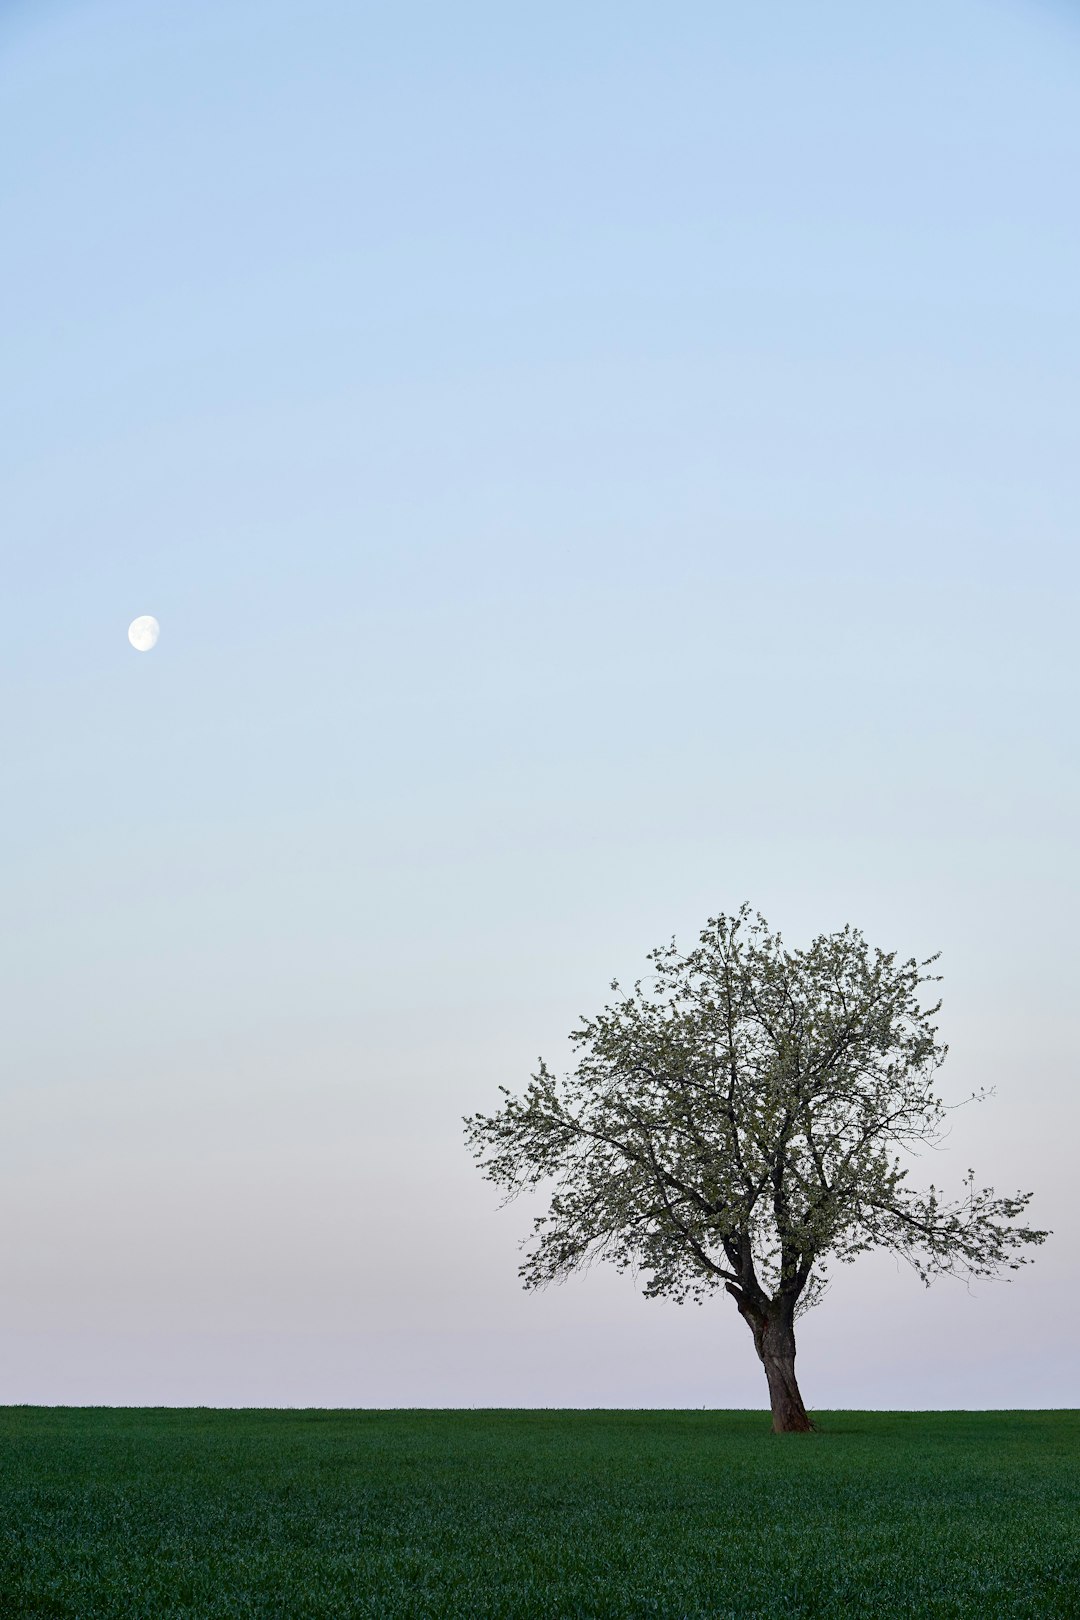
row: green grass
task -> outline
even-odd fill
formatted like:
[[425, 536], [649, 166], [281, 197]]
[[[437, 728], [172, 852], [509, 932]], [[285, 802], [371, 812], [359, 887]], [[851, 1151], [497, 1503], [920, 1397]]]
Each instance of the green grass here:
[[1080, 1413], [824, 1413], [815, 1436], [772, 1436], [766, 1415], [746, 1412], [550, 1411], [311, 1411], [0, 1408], [0, 1616], [125, 1620], [344, 1617], [590, 1617], [890, 1617], [1080, 1616]]

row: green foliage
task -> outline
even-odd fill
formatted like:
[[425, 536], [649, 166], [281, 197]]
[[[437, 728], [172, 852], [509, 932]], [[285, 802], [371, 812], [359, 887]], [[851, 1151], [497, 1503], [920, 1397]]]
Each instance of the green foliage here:
[[354, 1620], [547, 1620], [787, 1620], [914, 1615], [954, 1620], [1075, 1617], [1080, 1586], [1080, 1413], [819, 1413], [820, 1434], [771, 1437], [764, 1416], [750, 1412], [256, 1411], [7, 1408], [0, 1411], [0, 1620]]
[[655, 987], [647, 994], [641, 985], [571, 1033], [580, 1056], [575, 1072], [558, 1081], [542, 1060], [523, 1097], [510, 1095], [496, 1114], [465, 1119], [466, 1134], [484, 1174], [512, 1196], [551, 1178], [556, 1184], [548, 1212], [534, 1221], [535, 1243], [520, 1271], [527, 1287], [541, 1287], [601, 1254], [621, 1268], [647, 1273], [646, 1294], [699, 1299], [722, 1285], [750, 1320], [800, 1312], [821, 1296], [830, 1261], [849, 1262], [870, 1247], [888, 1247], [911, 1263], [927, 1283], [934, 1273], [991, 1274], [1026, 1263], [1018, 1249], [1043, 1242], [1048, 1233], [1014, 1223], [1033, 1195], [995, 1196], [992, 1188], [977, 1189], [971, 1172], [958, 1199], [911, 1189], [899, 1154], [939, 1140], [945, 1109], [932, 1086], [946, 1053], [919, 990], [938, 978], [923, 971], [935, 960], [898, 962], [895, 954], [871, 949], [851, 926], [793, 952], [745, 905], [736, 916], [711, 918], [696, 949], [683, 956], [672, 946], [651, 952]]

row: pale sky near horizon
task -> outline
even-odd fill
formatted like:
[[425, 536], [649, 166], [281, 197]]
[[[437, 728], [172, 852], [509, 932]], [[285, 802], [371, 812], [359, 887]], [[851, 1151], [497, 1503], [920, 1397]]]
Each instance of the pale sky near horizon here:
[[[0, 1093], [0, 1404], [766, 1407], [765, 1379], [731, 1301], [677, 1308], [602, 1265], [557, 1289], [526, 1295], [515, 1273], [531, 1215], [478, 1176], [460, 1119], [573, 1059], [568, 1032], [646, 968], [646, 952], [749, 900], [794, 945], [849, 922], [903, 957], [941, 951], [946, 1101], [986, 1084], [998, 1095], [961, 1111], [922, 1179], [1036, 1190], [1029, 1219], [1055, 1234], [1012, 1282], [922, 1284], [886, 1256], [845, 1268], [800, 1329], [798, 1371], [809, 1408], [1075, 1407], [1078, 889], [1077, 655], [1080, 359], [1080, 7], [1027, 0], [918, 0], [911, 4], [414, 4], [60, 1], [0, 7], [0, 174], [5, 385], [0, 406], [4, 1071]], [[161, 642], [140, 656], [125, 633], [137, 614], [157, 615]]]

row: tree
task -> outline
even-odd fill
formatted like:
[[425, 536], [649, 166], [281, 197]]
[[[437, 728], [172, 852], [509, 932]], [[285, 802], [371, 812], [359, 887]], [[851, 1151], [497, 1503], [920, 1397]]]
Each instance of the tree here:
[[575, 1073], [558, 1082], [542, 1060], [522, 1099], [510, 1095], [495, 1115], [465, 1118], [466, 1136], [484, 1175], [513, 1196], [555, 1177], [549, 1211], [533, 1221], [535, 1243], [518, 1273], [530, 1289], [564, 1277], [599, 1255], [649, 1279], [643, 1293], [698, 1301], [722, 1286], [748, 1326], [767, 1377], [775, 1432], [812, 1430], [795, 1377], [795, 1319], [822, 1297], [831, 1262], [849, 1263], [874, 1246], [890, 1249], [912, 1264], [927, 1286], [935, 1274], [988, 1276], [1027, 1263], [1015, 1251], [1050, 1235], [1013, 1223], [1033, 1194], [997, 1198], [968, 1172], [961, 1197], [949, 1202], [935, 1185], [916, 1193], [894, 1150], [939, 1142], [946, 1108], [933, 1092], [933, 1079], [947, 1052], [930, 1021], [942, 1004], [921, 1009], [918, 988], [941, 977], [922, 972], [938, 958], [898, 963], [849, 926], [793, 952], [745, 904], [735, 917], [710, 918], [697, 949], [682, 957], [672, 945], [651, 952], [659, 992], [650, 1000], [638, 979], [633, 990], [569, 1036], [584, 1052]]

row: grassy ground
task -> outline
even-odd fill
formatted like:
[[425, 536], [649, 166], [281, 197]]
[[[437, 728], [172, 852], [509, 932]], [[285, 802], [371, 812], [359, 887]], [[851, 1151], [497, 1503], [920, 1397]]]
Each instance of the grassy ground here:
[[396, 1411], [372, 1412], [0, 1408], [0, 1616], [125, 1620], [345, 1617], [521, 1617], [696, 1617], [898, 1617], [1080, 1617], [1080, 1413], [825, 1413], [817, 1435], [775, 1437], [762, 1414], [739, 1412]]

